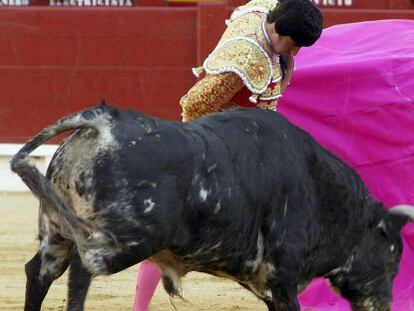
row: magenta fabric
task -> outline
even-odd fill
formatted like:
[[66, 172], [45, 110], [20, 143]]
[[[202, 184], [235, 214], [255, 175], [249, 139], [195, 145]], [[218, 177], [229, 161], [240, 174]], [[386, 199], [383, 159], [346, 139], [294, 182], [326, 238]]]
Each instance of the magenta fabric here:
[[[325, 29], [320, 39], [312, 48], [303, 48], [296, 58], [296, 68], [291, 84], [280, 101], [279, 111], [293, 122], [313, 135], [315, 139], [354, 168], [360, 175], [375, 198], [381, 201], [388, 207], [401, 203], [414, 205], [414, 20], [384, 20], [380, 21], [338, 25]], [[414, 310], [414, 225], [410, 223], [403, 228], [404, 250], [399, 273], [394, 282], [392, 311], [407, 311]], [[321, 311], [326, 310], [335, 311], [351, 310], [349, 304], [330, 290], [324, 279], [318, 279], [299, 297], [303, 310]]]

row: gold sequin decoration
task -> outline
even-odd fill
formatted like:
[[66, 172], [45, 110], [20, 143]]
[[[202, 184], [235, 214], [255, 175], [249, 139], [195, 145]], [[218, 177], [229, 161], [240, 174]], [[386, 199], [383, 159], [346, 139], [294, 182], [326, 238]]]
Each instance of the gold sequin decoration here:
[[276, 81], [281, 79], [281, 70], [280, 65], [278, 59], [277, 61], [273, 61], [272, 65], [273, 71], [273, 77], [272, 81]]
[[204, 64], [206, 71], [212, 74], [227, 72], [231, 71], [236, 72], [240, 75], [249, 89], [260, 93], [264, 91], [270, 79], [275, 80], [271, 75], [273, 66], [270, 60], [270, 55], [272, 55], [271, 49], [264, 36], [262, 29], [262, 23], [266, 16], [265, 14], [252, 12], [234, 20], [228, 26], [218, 44], [218, 46], [210, 55]]
[[223, 44], [230, 39], [238, 37], [244, 37], [249, 38], [255, 41], [271, 56], [271, 49], [263, 35], [262, 26], [262, 21], [266, 18], [266, 14], [260, 13], [249, 13], [245, 15], [232, 21], [228, 26], [222, 36], [218, 44], [219, 45]]
[[207, 75], [193, 86], [186, 95], [181, 98], [180, 103], [182, 110], [182, 118], [189, 121], [210, 113], [219, 111], [223, 105], [227, 104], [234, 95], [244, 87], [243, 81], [241, 80], [239, 76], [233, 73], [223, 73], [225, 74], [211, 75]]
[[226, 110], [235, 109], [243, 107], [243, 106], [240, 105], [234, 102], [230, 101], [231, 102], [226, 103], [222, 106], [220, 110], [222, 111]]
[[281, 83], [276, 83], [271, 86], [268, 87], [264, 93], [260, 95], [259, 99], [265, 101], [273, 100], [279, 97], [281, 93], [280, 84]]
[[263, 109], [267, 109], [276, 110], [278, 102], [277, 100], [273, 100], [271, 101], [262, 101], [258, 102], [257, 107]]
[[225, 72], [235, 71], [243, 78], [246, 85], [250, 90], [254, 89], [258, 92], [263, 92], [266, 88], [272, 76], [271, 65], [265, 54], [256, 46], [252, 43], [244, 40], [235, 40], [227, 43], [216, 51], [205, 63], [205, 68], [208, 73], [213, 73], [213, 74]]
[[246, 4], [239, 7], [233, 12], [231, 18], [234, 16], [238, 15], [243, 13], [243, 11], [248, 11], [258, 7], [269, 11], [275, 8], [277, 4], [278, 0], [251, 0]]
[[[257, 103], [256, 107], [261, 109], [265, 109], [276, 110], [277, 108], [278, 101], [277, 100], [274, 100], [270, 101], [261, 101]], [[242, 108], [243, 106], [237, 104], [231, 101], [226, 104], [223, 105], [220, 110], [228, 110], [233, 109]]]

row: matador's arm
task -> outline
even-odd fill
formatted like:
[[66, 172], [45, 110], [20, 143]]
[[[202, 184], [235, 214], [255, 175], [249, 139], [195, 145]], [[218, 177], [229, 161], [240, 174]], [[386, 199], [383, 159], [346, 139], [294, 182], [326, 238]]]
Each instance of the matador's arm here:
[[231, 98], [244, 87], [242, 79], [236, 74], [231, 72], [220, 74], [208, 74], [191, 88], [186, 95], [181, 98], [180, 103], [182, 110], [182, 116], [184, 121], [190, 121], [212, 112], [216, 112], [230, 101]]

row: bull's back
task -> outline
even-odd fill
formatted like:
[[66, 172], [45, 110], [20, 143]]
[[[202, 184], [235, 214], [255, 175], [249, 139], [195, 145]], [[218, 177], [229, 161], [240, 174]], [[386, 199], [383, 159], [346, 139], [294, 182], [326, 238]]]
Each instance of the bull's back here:
[[[245, 181], [248, 188], [255, 193], [255, 189], [261, 189], [265, 191], [271, 191], [275, 184], [288, 179], [294, 179], [300, 182], [306, 169], [308, 155], [313, 145], [313, 140], [309, 135], [292, 124], [278, 113], [266, 110], [246, 108], [234, 110], [206, 117], [194, 123], [200, 126], [200, 130], [205, 136], [209, 144], [216, 145], [221, 144], [222, 156], [228, 158], [231, 164], [229, 166], [237, 175], [238, 179]], [[218, 159], [220, 154], [215, 154]]]

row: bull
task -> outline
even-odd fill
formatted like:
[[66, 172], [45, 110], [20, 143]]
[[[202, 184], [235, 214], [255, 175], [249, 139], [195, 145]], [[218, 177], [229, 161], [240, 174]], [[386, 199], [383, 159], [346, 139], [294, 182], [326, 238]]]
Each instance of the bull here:
[[[392, 282], [397, 272], [402, 250], [401, 229], [414, 215], [413, 209], [408, 206], [400, 206], [389, 211], [373, 199], [357, 174], [343, 162], [322, 147], [308, 134], [277, 113], [258, 109], [240, 109], [210, 115], [188, 123], [163, 121], [132, 110], [122, 110], [104, 104], [66, 117], [45, 129], [24, 145], [11, 161], [11, 169], [18, 174], [40, 201], [39, 226], [40, 248], [25, 267], [27, 278], [25, 310], [39, 310], [50, 285], [71, 265], [69, 280], [69, 310], [82, 310], [89, 284], [94, 276], [113, 274], [146, 259], [156, 263], [162, 270], [164, 288], [171, 296], [180, 295], [180, 279], [189, 271], [198, 271], [234, 280], [250, 291], [267, 305], [268, 310], [299, 310], [297, 296], [314, 277], [325, 277], [351, 304], [354, 311], [390, 310]], [[28, 160], [28, 155], [41, 144], [66, 130], [74, 132], [59, 145], [44, 177]]]

